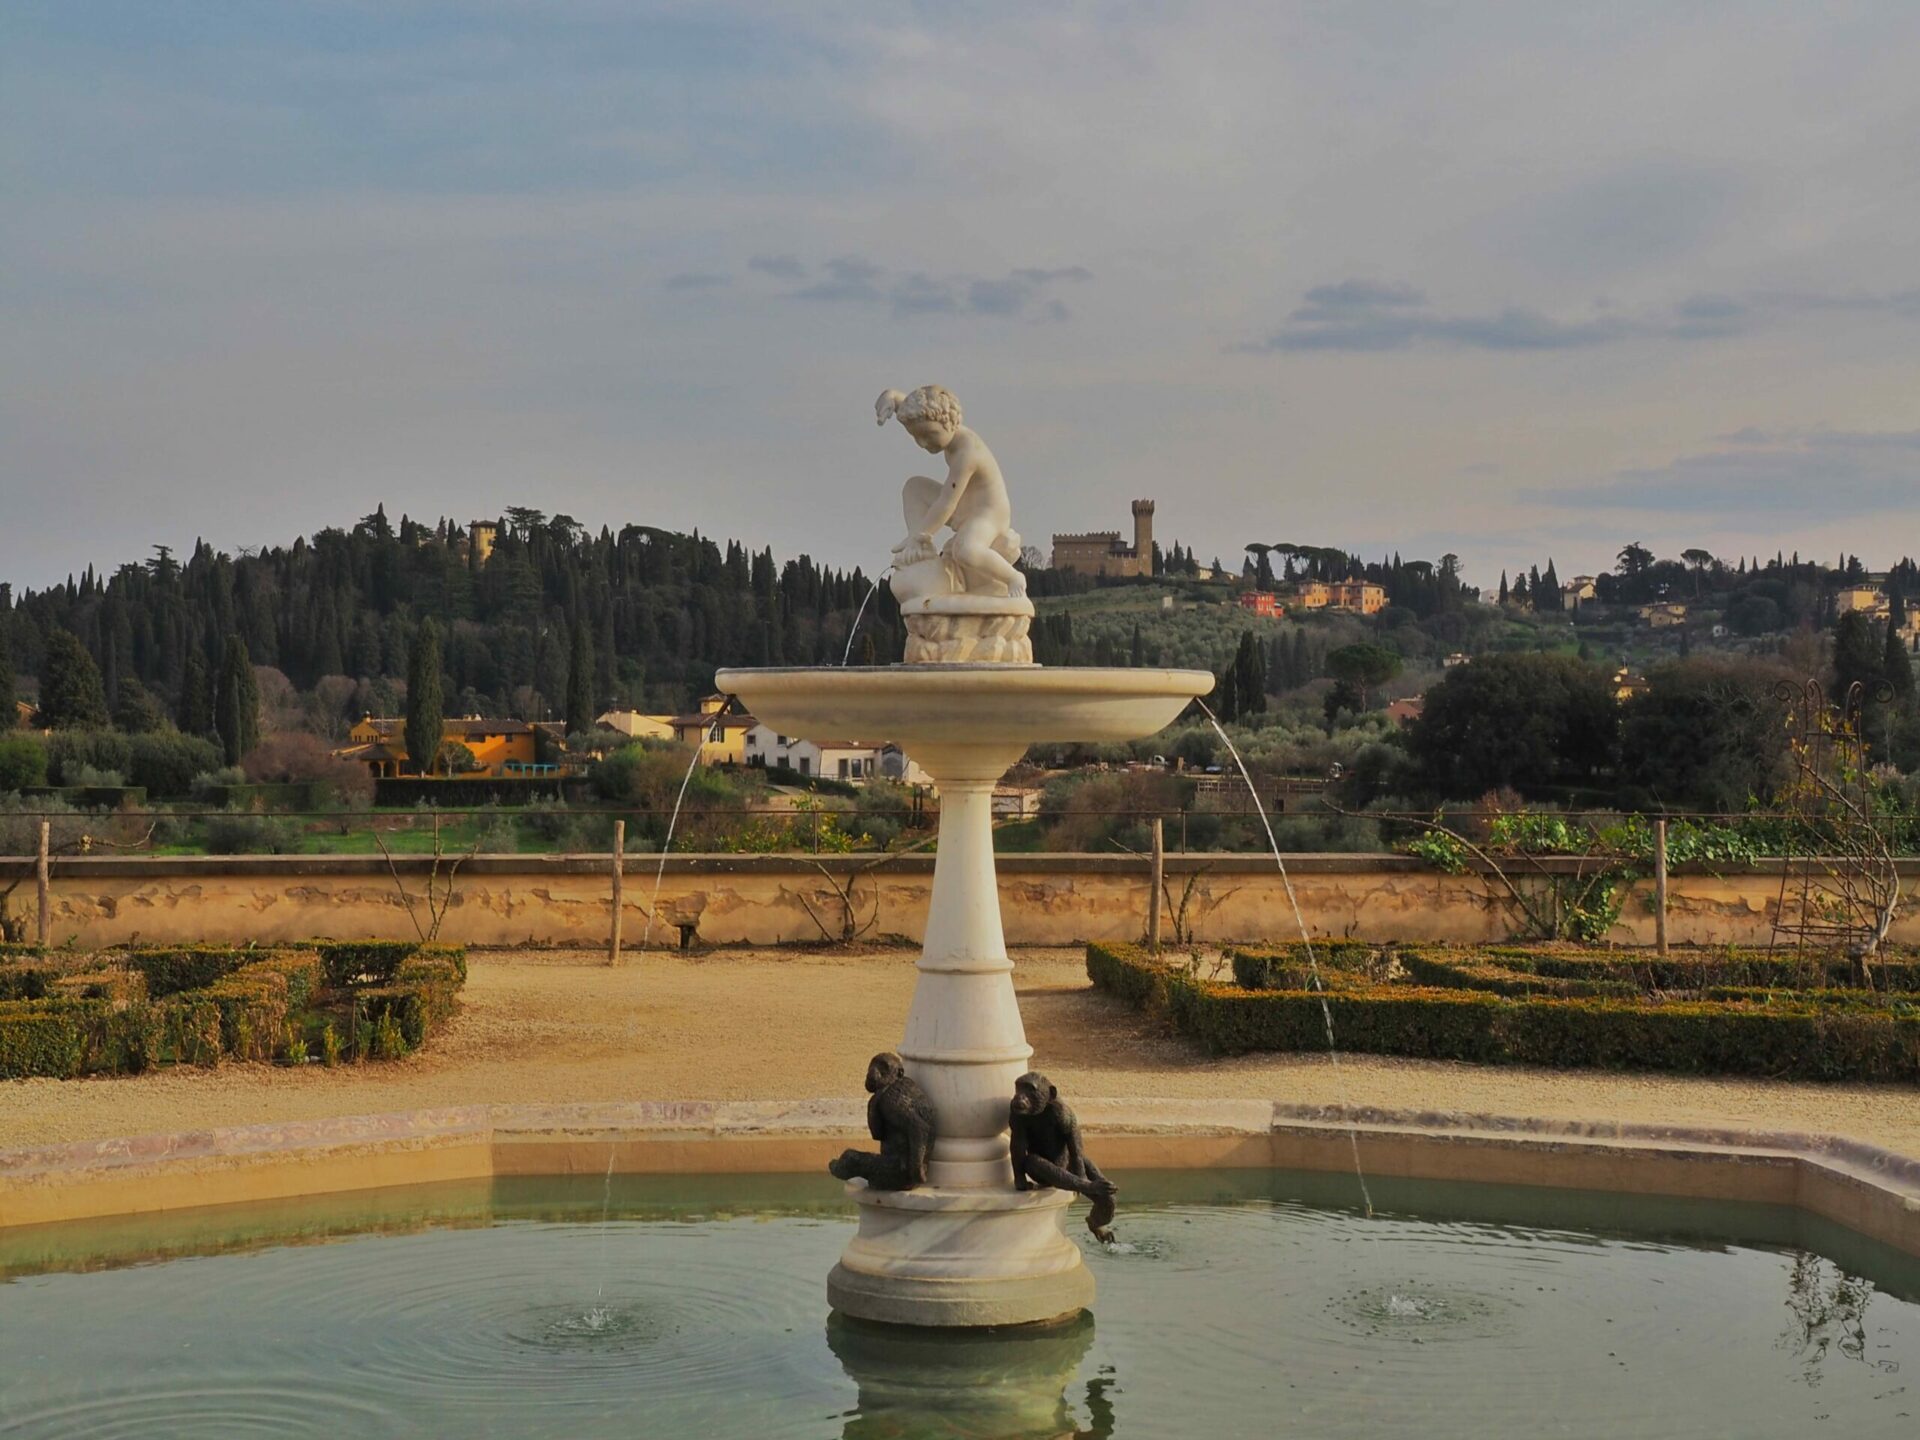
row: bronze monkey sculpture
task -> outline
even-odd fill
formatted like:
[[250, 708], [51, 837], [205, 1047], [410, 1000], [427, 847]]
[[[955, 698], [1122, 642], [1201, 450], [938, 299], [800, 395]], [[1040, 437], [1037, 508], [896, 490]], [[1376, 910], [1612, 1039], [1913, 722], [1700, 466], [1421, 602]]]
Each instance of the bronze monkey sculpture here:
[[879, 1153], [848, 1149], [828, 1165], [831, 1174], [841, 1180], [864, 1179], [873, 1190], [905, 1190], [926, 1184], [934, 1124], [933, 1106], [923, 1091], [905, 1072], [901, 1056], [885, 1051], [870, 1060], [865, 1085], [871, 1096], [868, 1106], [869, 1134], [882, 1145]]
[[1088, 1197], [1092, 1203], [1086, 1226], [1102, 1244], [1114, 1241], [1111, 1226], [1118, 1187], [1104, 1176], [1085, 1153], [1078, 1121], [1072, 1109], [1058, 1095], [1057, 1088], [1040, 1072], [1029, 1072], [1018, 1079], [1009, 1112], [1011, 1159], [1016, 1188], [1026, 1190], [1038, 1187], [1060, 1188]]

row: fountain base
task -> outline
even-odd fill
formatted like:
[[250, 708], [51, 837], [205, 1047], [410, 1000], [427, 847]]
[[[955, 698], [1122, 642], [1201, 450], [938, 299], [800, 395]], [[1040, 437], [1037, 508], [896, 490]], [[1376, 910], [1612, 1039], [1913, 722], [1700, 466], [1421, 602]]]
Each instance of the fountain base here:
[[829, 1304], [841, 1314], [868, 1321], [928, 1327], [982, 1327], [1028, 1325], [1066, 1319], [1092, 1305], [1095, 1284], [1078, 1247], [1063, 1231], [1062, 1222], [1073, 1197], [1064, 1191], [935, 1186], [900, 1192], [874, 1191], [855, 1181], [847, 1190], [859, 1209], [859, 1230], [827, 1281]]

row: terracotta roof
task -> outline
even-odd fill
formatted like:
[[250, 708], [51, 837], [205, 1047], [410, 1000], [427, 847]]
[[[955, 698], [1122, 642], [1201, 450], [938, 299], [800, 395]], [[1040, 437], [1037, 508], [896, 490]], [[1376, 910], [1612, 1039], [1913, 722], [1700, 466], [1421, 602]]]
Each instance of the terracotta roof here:
[[[443, 735], [508, 735], [527, 734], [536, 729], [553, 730], [559, 722], [531, 722], [515, 719], [483, 718], [448, 718], [443, 721]], [[403, 733], [406, 722], [404, 718], [368, 718], [359, 723], [370, 725], [383, 737]]]
[[722, 716], [712, 712], [703, 712], [674, 716], [666, 722], [675, 729], [698, 727], [710, 729], [717, 724], [726, 729], [751, 728], [759, 723], [752, 715], [730, 714]]

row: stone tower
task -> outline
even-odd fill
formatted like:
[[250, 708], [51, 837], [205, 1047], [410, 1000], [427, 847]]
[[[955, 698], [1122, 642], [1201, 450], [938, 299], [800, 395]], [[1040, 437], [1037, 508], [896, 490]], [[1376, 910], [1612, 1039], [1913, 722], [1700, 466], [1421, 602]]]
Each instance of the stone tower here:
[[1142, 568], [1136, 573], [1151, 574], [1153, 535], [1153, 516], [1156, 502], [1150, 500], [1136, 500], [1131, 503], [1134, 520], [1134, 548], [1136, 557]]

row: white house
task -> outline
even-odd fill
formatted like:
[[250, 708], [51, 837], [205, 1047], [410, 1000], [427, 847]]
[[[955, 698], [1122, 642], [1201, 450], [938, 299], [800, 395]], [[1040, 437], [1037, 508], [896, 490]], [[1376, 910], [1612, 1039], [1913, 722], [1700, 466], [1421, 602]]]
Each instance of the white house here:
[[745, 755], [748, 765], [788, 768], [803, 776], [832, 779], [858, 785], [877, 777], [913, 784], [928, 784], [926, 774], [897, 747], [854, 740], [812, 740], [781, 734], [763, 724], [756, 723], [745, 736]]

